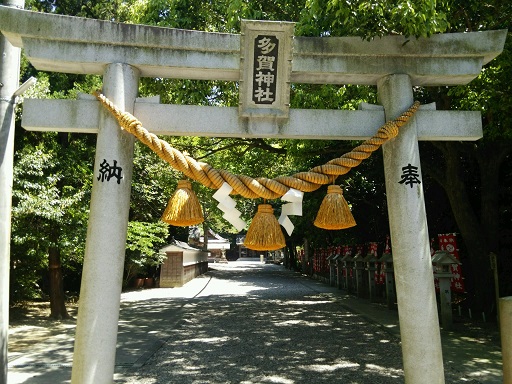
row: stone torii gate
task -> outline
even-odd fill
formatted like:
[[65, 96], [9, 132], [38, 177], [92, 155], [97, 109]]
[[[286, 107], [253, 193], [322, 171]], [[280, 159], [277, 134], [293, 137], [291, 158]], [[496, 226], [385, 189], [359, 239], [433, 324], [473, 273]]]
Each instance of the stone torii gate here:
[[[354, 84], [376, 85], [381, 106], [365, 106], [359, 111], [288, 110], [286, 96], [279, 111], [272, 110], [267, 114], [257, 109], [162, 105], [156, 100], [137, 99], [139, 77], [150, 77], [237, 81], [247, 81], [240, 76], [244, 61], [243, 36], [152, 27], [37, 13], [0, 6], [0, 31], [16, 47], [23, 48], [30, 62], [39, 70], [84, 74], [103, 75], [105, 95], [120, 108], [134, 114], [151, 133], [166, 135], [324, 139], [368, 139], [387, 120], [394, 119], [413, 103], [413, 87], [466, 84], [478, 75], [484, 64], [496, 57], [503, 49], [507, 31], [436, 35], [428, 39], [407, 39], [401, 36], [388, 36], [368, 42], [355, 37], [304, 38], [286, 35], [290, 23], [268, 22], [262, 34], [275, 36], [282, 46], [290, 45], [289, 57], [284, 56], [286, 81], [297, 83]], [[108, 383], [113, 379], [133, 158], [133, 137], [119, 129], [117, 122], [101, 108], [98, 101], [86, 97], [80, 100], [25, 100], [23, 122], [24, 129], [97, 133], [97, 143], [94, 173], [72, 373], [72, 383]], [[407, 383], [444, 383], [443, 362], [422, 184], [408, 185], [400, 183], [404, 167], [412, 166], [421, 180], [418, 140], [478, 140], [482, 135], [480, 112], [438, 111], [431, 105], [422, 107], [396, 138], [383, 146], [385, 172], [405, 377]], [[100, 164], [105, 161], [122, 167], [123, 179], [107, 182], [99, 178]]]

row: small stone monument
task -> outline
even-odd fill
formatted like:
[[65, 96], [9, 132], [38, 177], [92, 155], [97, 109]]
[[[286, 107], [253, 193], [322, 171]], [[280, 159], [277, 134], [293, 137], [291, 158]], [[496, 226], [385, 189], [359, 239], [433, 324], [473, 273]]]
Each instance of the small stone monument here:
[[221, 256], [219, 260], [218, 259], [218, 263], [223, 263], [227, 264], [228, 262], [228, 261], [225, 255], [226, 254], [226, 250], [223, 248], [221, 252]]

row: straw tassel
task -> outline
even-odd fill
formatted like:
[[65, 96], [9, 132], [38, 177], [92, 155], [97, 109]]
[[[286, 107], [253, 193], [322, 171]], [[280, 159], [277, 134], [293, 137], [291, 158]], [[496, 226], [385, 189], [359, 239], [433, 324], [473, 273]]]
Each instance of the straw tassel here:
[[355, 221], [348, 205], [343, 195], [342, 188], [338, 185], [329, 185], [327, 193], [320, 207], [316, 218], [314, 222], [314, 225], [322, 229], [335, 230], [350, 228], [356, 225]]
[[258, 211], [252, 221], [245, 238], [244, 243], [244, 247], [254, 250], [262, 251], [266, 250], [271, 251], [280, 249], [285, 247], [286, 244], [285, 239], [278, 221], [274, 215], [272, 206], [269, 204], [260, 204], [258, 207]]
[[189, 226], [198, 224], [204, 221], [202, 209], [197, 197], [193, 191], [191, 183], [186, 180], [180, 180], [178, 183], [177, 189], [169, 201], [167, 206], [162, 216], [162, 220], [167, 223], [176, 226]]

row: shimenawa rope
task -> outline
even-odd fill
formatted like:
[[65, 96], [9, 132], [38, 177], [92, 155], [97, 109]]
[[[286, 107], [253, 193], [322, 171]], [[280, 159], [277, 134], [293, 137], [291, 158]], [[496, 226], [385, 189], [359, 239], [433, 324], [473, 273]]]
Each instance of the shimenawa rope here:
[[189, 156], [185, 155], [165, 141], [145, 129], [140, 121], [131, 114], [120, 110], [107, 98], [103, 94], [95, 93], [95, 95], [105, 108], [110, 111], [119, 123], [121, 127], [133, 135], [140, 141], [154, 151], [158, 156], [188, 177], [201, 183], [207, 187], [214, 189], [219, 189], [225, 181], [233, 188], [232, 194], [239, 194], [246, 198], [254, 198], [275, 199], [281, 197], [291, 188], [306, 192], [314, 191], [324, 185], [332, 183], [333, 178], [347, 173], [367, 158], [383, 144], [390, 139], [397, 136], [400, 128], [414, 115], [420, 105], [417, 101], [405, 112], [394, 120], [386, 122], [377, 132], [374, 136], [340, 157], [332, 160], [323, 165], [315, 167], [306, 172], [300, 172], [290, 176], [282, 176], [272, 179], [261, 177], [255, 179], [244, 175], [236, 175], [224, 170], [218, 170], [203, 162], [199, 162]]

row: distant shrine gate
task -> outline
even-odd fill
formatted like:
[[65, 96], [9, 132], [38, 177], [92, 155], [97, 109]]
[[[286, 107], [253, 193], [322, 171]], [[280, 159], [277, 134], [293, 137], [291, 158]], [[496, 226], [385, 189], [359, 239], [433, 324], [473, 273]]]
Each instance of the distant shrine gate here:
[[[359, 140], [370, 138], [385, 121], [396, 118], [413, 104], [413, 86], [434, 86], [464, 84], [478, 76], [484, 64], [496, 57], [503, 47], [507, 31], [436, 35], [419, 39], [391, 36], [365, 41], [357, 37], [333, 37], [317, 38], [293, 37], [293, 23], [244, 21], [241, 35], [210, 33], [125, 24], [32, 12], [0, 6], [0, 31], [14, 46], [23, 48], [28, 59], [39, 70], [104, 76], [103, 93], [118, 107], [135, 115], [150, 132], [161, 135]], [[105, 383], [113, 380], [120, 299], [133, 162], [133, 137], [119, 129], [117, 122], [91, 97], [78, 100], [25, 100], [23, 122], [24, 129], [97, 133], [97, 144], [93, 184], [72, 373], [72, 384]], [[385, 175], [391, 233], [405, 377], [407, 383], [444, 383], [443, 363], [422, 184], [418, 140], [478, 140], [482, 135], [480, 112], [436, 111], [434, 104], [422, 107], [396, 138], [383, 145]], [[239, 108], [225, 108], [158, 104], [158, 99], [137, 99], [139, 77], [239, 81], [241, 90]], [[289, 83], [349, 84], [376, 85], [380, 106], [363, 104], [359, 111], [289, 109]]]

